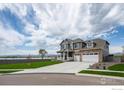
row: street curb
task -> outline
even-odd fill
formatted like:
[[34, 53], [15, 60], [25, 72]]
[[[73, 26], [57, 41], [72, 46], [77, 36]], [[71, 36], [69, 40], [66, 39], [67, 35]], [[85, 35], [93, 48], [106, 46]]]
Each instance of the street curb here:
[[75, 73], [61, 73], [57, 72], [59, 73], [53, 72], [37, 72], [39, 73], [34, 72], [32, 73], [8, 73], [8, 75], [17, 75], [30, 74], [66, 74], [71, 75], [75, 75]]
[[111, 76], [101, 75], [92, 74], [88, 74], [82, 73], [83, 74], [77, 73], [75, 73], [75, 75], [80, 76], [88, 76], [95, 77], [108, 78], [115, 79], [124, 80], [124, 78], [122, 77]]

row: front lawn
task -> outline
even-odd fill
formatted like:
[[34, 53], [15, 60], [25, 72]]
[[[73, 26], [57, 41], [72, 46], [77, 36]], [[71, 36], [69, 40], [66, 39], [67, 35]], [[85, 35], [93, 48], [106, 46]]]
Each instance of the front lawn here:
[[114, 72], [101, 71], [97, 71], [87, 70], [83, 70], [78, 73], [85, 74], [92, 74], [101, 75], [114, 76], [124, 77], [124, 73]]
[[107, 68], [110, 70], [119, 71], [124, 71], [124, 64], [115, 64], [117, 65], [113, 65]]
[[42, 62], [37, 62], [23, 63], [9, 64], [0, 64], [0, 69], [23, 69], [36, 68], [50, 65], [62, 63], [63, 62], [51, 61], [46, 61]]

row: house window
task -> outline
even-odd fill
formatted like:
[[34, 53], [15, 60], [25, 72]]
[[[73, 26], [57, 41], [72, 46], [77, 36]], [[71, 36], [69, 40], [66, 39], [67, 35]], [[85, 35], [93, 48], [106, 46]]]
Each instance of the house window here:
[[70, 48], [73, 49], [73, 44], [70, 44]]
[[92, 48], [93, 46], [93, 41], [88, 41], [87, 44], [87, 48]]
[[108, 45], [105, 45], [105, 48], [108, 48]]
[[66, 49], [70, 49], [71, 48], [70, 44], [66, 44]]
[[69, 44], [63, 44], [65, 45], [61, 45], [61, 49], [71, 49], [71, 45]]
[[67, 45], [66, 47], [66, 43], [64, 46], [64, 49], [66, 49]]
[[76, 48], [76, 44], [74, 44], [74, 48]]
[[87, 44], [82, 43], [82, 47], [83, 49], [86, 45]]
[[80, 48], [80, 43], [75, 43], [74, 46], [74, 48]]
[[61, 45], [61, 49], [64, 49], [64, 45]]

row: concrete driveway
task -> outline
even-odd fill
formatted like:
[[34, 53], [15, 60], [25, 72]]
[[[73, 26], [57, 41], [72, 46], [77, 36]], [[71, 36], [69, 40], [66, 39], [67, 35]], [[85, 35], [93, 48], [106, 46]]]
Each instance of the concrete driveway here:
[[17, 73], [15, 74], [26, 73], [76, 73], [84, 69], [87, 69], [89, 66], [90, 65], [94, 63], [82, 62], [65, 62], [63, 63], [57, 64], [49, 66], [47, 66], [39, 68], [24, 70], [25, 71], [14, 72], [14, 74]]

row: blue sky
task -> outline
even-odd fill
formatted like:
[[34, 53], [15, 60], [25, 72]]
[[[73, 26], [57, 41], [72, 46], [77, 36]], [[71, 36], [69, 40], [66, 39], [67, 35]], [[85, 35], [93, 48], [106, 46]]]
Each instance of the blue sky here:
[[115, 44], [116, 46], [119, 45], [124, 45], [124, 26], [120, 26], [115, 29], [119, 32], [117, 32], [115, 33], [110, 35], [111, 38], [109, 39], [108, 40], [112, 43], [110, 44], [114, 46]]
[[48, 53], [53, 54], [59, 49], [59, 44], [63, 39], [68, 38], [74, 39], [77, 38], [81, 38], [84, 40], [96, 38], [102, 38], [109, 41], [110, 43], [110, 53], [122, 52], [122, 47], [124, 44], [124, 13], [124, 4], [0, 4], [0, 55], [4, 55], [25, 54], [38, 54], [38, 50], [41, 48], [45, 48], [48, 52]]

